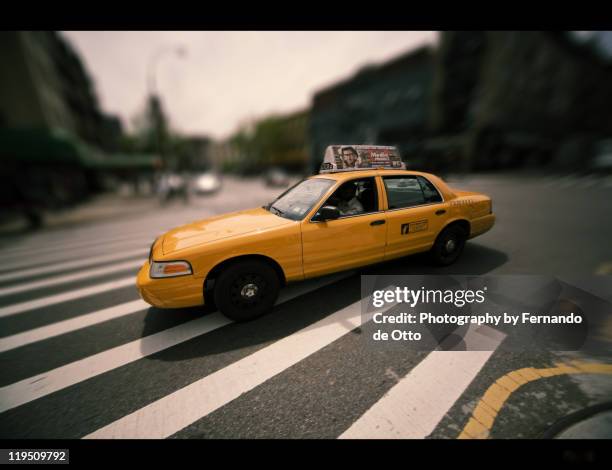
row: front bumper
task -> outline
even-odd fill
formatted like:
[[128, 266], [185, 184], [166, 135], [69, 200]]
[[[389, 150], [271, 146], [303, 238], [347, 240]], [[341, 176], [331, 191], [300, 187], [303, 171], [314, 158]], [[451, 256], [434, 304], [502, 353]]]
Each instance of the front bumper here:
[[192, 276], [182, 276], [171, 278], [152, 279], [149, 275], [149, 263], [147, 260], [143, 265], [138, 273], [136, 283], [139, 294], [144, 301], [156, 307], [163, 308], [180, 308], [204, 305], [203, 286], [203, 280]]

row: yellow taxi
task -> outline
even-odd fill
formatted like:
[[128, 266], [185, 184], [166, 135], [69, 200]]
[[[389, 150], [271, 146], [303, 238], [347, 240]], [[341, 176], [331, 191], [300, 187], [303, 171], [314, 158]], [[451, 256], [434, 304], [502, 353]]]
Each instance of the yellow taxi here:
[[253, 319], [267, 312], [276, 302], [279, 290], [288, 283], [427, 251], [437, 265], [449, 265], [458, 259], [466, 241], [491, 229], [495, 221], [491, 198], [483, 194], [453, 189], [433, 174], [406, 170], [395, 147], [355, 145], [349, 146], [334, 145], [327, 148], [319, 174], [300, 181], [265, 206], [212, 217], [173, 229], [156, 239], [151, 247], [149, 258], [137, 275], [137, 287], [142, 298], [151, 305], [164, 308], [175, 308], [213, 304], [226, 316], [237, 321]]

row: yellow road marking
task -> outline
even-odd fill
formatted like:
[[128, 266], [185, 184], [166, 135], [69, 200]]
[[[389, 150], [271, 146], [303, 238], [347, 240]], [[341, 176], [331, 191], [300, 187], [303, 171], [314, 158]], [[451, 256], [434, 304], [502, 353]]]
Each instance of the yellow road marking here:
[[462, 439], [488, 439], [497, 415], [513, 392], [520, 388], [524, 384], [544, 378], [560, 375], [571, 374], [612, 374], [612, 364], [598, 363], [589, 363], [581, 361], [571, 361], [567, 363], [556, 363], [555, 367], [538, 369], [532, 367], [519, 369], [508, 373], [496, 380], [487, 390], [479, 401], [466, 425], [457, 438]]

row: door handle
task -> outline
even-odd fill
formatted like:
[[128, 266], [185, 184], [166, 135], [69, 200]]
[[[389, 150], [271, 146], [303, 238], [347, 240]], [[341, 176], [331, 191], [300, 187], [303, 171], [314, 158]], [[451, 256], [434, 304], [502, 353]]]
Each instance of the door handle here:
[[385, 224], [385, 220], [378, 220], [371, 222], [370, 225], [373, 226]]
[[442, 215], [446, 213], [446, 210], [442, 209], [435, 211], [436, 216], [437, 215]]

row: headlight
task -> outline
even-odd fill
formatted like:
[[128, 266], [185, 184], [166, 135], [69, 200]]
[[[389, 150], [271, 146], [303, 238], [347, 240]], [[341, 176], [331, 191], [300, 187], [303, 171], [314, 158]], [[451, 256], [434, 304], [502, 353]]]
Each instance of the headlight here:
[[152, 261], [150, 268], [150, 278], [164, 278], [171, 277], [188, 275], [192, 274], [192, 269], [190, 265], [187, 261], [180, 261], [158, 262]]

